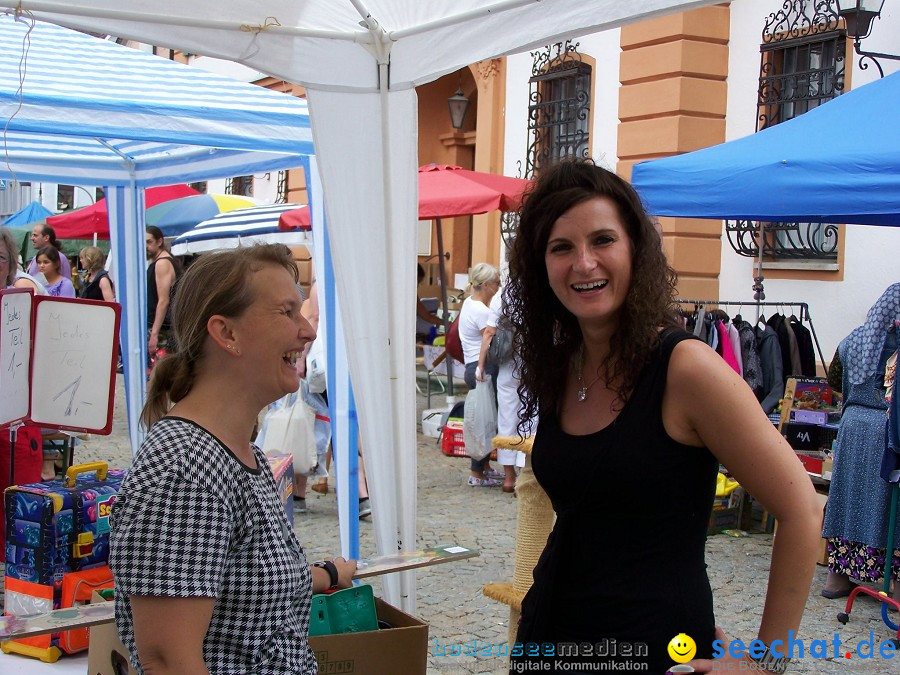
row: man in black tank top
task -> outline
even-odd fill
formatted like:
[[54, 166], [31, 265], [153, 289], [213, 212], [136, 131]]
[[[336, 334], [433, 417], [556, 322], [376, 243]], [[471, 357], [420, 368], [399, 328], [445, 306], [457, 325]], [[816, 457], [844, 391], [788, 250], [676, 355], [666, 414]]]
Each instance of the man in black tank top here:
[[148, 225], [145, 237], [147, 257], [150, 263], [147, 269], [147, 290], [148, 306], [147, 310], [148, 340], [148, 354], [151, 359], [155, 357], [159, 349], [166, 347], [169, 339], [170, 319], [170, 303], [178, 273], [177, 262], [165, 246], [164, 235], [158, 227]]

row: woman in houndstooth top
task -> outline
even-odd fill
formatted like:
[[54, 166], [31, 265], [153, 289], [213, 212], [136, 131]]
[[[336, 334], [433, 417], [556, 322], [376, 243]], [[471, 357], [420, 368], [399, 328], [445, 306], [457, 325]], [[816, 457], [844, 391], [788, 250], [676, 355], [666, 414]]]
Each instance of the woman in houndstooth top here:
[[141, 419], [150, 430], [113, 508], [110, 564], [116, 579], [116, 626], [138, 672], [169, 673], [316, 673], [316, 662], [307, 642], [311, 593], [350, 585], [356, 562], [339, 558], [311, 569], [283, 511], [265, 455], [249, 440], [260, 409], [300, 387], [295, 362], [315, 333], [300, 313], [300, 297], [296, 289], [297, 273], [288, 248], [271, 244], [204, 256], [181, 278], [174, 302], [173, 321], [178, 351], [158, 362]]

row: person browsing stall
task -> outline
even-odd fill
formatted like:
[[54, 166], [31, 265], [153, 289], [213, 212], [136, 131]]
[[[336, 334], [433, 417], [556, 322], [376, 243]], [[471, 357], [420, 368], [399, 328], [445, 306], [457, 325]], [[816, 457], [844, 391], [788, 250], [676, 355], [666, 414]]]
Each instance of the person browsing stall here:
[[[521, 643], [598, 643], [603, 639], [646, 646], [648, 656], [570, 656], [566, 673], [581, 664], [629, 661], [622, 669], [664, 674], [674, 664], [666, 646], [682, 632], [696, 642], [695, 672], [745, 669], [784, 672], [777, 655], [800, 623], [815, 566], [821, 515], [810, 480], [795, 455], [760, 408], [750, 388], [714, 351], [682, 330], [674, 319], [675, 274], [666, 261], [661, 242], [635, 191], [622, 178], [587, 161], [566, 161], [543, 171], [521, 206], [519, 226], [511, 254], [506, 311], [513, 325], [514, 345], [520, 369], [523, 423], [540, 413], [531, 457], [534, 474], [550, 498], [558, 518], [533, 574], [535, 581], [523, 601], [517, 640]], [[779, 521], [765, 603], [757, 635], [741, 635], [746, 644], [758, 637], [767, 651], [734, 659], [727, 654], [731, 638], [717, 627], [703, 552], [720, 461]], [[541, 659], [525, 650], [511, 665], [531, 668]], [[724, 641], [725, 654], [719, 663], [711, 662], [716, 638]]]
[[32, 290], [37, 295], [47, 295], [46, 290], [41, 282], [20, 268], [19, 263], [19, 250], [11, 233], [6, 227], [0, 227], [0, 281], [0, 288], [24, 288]]
[[[42, 437], [40, 428], [27, 421], [23, 426], [18, 428], [14, 456], [15, 465], [14, 477], [17, 484], [37, 483], [41, 479], [42, 453]], [[37, 294], [45, 294], [43, 286], [20, 269], [17, 264], [19, 253], [16, 243], [9, 229], [5, 227], [0, 227], [0, 289], [25, 288]], [[0, 496], [9, 485], [11, 452], [10, 435], [5, 429], [0, 435]], [[5, 500], [0, 499], [0, 541], [5, 542], [6, 525]], [[0, 562], [5, 560], [6, 549], [4, 545], [0, 549]]]
[[250, 440], [259, 411], [273, 401], [299, 389], [296, 360], [316, 334], [301, 313], [296, 268], [286, 245], [262, 245], [204, 255], [186, 271], [173, 305], [173, 325], [177, 349], [156, 363], [141, 421], [150, 429], [113, 507], [110, 564], [116, 583], [116, 619], [118, 632], [138, 673], [297, 673], [314, 675], [318, 670], [307, 640], [312, 593], [350, 586], [356, 563], [340, 558], [311, 566], [286, 519], [266, 457]]
[[[419, 297], [417, 297], [416, 305], [417, 326], [418, 324], [418, 319], [432, 326], [439, 327], [444, 325], [444, 321], [434, 313], [430, 312]], [[417, 265], [417, 285], [421, 285], [426, 275], [425, 270], [419, 262]], [[427, 333], [417, 333], [416, 338], [417, 342], [423, 343], [427, 341], [429, 337]]]
[[[477, 369], [482, 340], [482, 336], [487, 324], [491, 299], [498, 290], [500, 285], [498, 269], [487, 263], [478, 263], [469, 270], [469, 284], [470, 296], [466, 298], [460, 310], [458, 319], [459, 335], [465, 362], [464, 380], [469, 389], [475, 389], [477, 379], [483, 379], [483, 374]], [[470, 475], [466, 484], [473, 487], [495, 487], [500, 485], [503, 474], [492, 470], [489, 465], [490, 454], [480, 460], [470, 459]], [[486, 367], [486, 373], [492, 376], [496, 387], [497, 366], [492, 364]]]
[[148, 356], [154, 359], [158, 350], [167, 348], [171, 321], [170, 307], [171, 299], [180, 269], [179, 264], [167, 249], [162, 231], [157, 226], [147, 226], [145, 238], [147, 258], [150, 262], [147, 271], [147, 319], [149, 335], [148, 340]]
[[[71, 280], [71, 264], [66, 255], [62, 253], [62, 246], [56, 237], [55, 231], [52, 227], [43, 223], [39, 223], [34, 226], [30, 236], [32, 248], [37, 252], [48, 246], [54, 247], [60, 254], [60, 274], [64, 277]], [[31, 276], [35, 276], [39, 274], [37, 253], [29, 264], [26, 270]]]
[[104, 257], [102, 252], [99, 248], [92, 246], [82, 248], [79, 254], [79, 261], [84, 272], [84, 282], [79, 297], [86, 299], [101, 300], [115, 302], [115, 290], [113, 284], [104, 268]]
[[[519, 384], [516, 365], [511, 353], [500, 362], [494, 364], [497, 370], [496, 380], [497, 400], [497, 435], [501, 437], [512, 437], [518, 434], [519, 415], [521, 406], [517, 389]], [[482, 336], [482, 342], [479, 355], [477, 372], [483, 373], [487, 369], [489, 351], [493, 340], [498, 332], [505, 329], [506, 321], [504, 313], [502, 292], [498, 291], [492, 298], [489, 305], [489, 315]], [[497, 447], [497, 462], [503, 467], [504, 475], [502, 491], [513, 494], [517, 477], [517, 470], [525, 467], [525, 457], [522, 451], [501, 447]], [[523, 436], [531, 436], [530, 427]], [[476, 381], [485, 381], [482, 374]]]
[[47, 294], [51, 296], [73, 298], [77, 296], [71, 279], [61, 275], [61, 256], [58, 250], [52, 246], [46, 246], [39, 251], [36, 257], [38, 272], [45, 278]]
[[[893, 599], [900, 601], [900, 552], [886, 552], [886, 540], [891, 512], [891, 486], [883, 476], [882, 463], [886, 440], [885, 418], [888, 409], [885, 382], [891, 356], [897, 354], [900, 326], [900, 282], [888, 287], [868, 311], [864, 322], [840, 342], [838, 350], [842, 371], [842, 411], [839, 429], [834, 446], [834, 463], [822, 536], [827, 539], [828, 576], [821, 594], [830, 600], [848, 596], [858, 582], [876, 583], [883, 580], [886, 556], [890, 555], [893, 584]], [[900, 523], [895, 523], [894, 543], [900, 542]]]

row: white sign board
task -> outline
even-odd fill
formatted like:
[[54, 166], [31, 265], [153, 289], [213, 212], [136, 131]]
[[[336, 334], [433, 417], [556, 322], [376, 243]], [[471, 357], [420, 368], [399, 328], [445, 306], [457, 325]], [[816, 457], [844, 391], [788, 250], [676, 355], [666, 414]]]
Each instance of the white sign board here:
[[5, 426], [27, 418], [29, 414], [30, 393], [29, 378], [31, 359], [31, 340], [32, 294], [28, 289], [9, 289], [0, 292], [0, 353], [0, 425]]
[[34, 331], [31, 408], [31, 420], [40, 426], [108, 434], [111, 429], [115, 378], [116, 350], [119, 321], [119, 305], [112, 303], [40, 296], [34, 299]]

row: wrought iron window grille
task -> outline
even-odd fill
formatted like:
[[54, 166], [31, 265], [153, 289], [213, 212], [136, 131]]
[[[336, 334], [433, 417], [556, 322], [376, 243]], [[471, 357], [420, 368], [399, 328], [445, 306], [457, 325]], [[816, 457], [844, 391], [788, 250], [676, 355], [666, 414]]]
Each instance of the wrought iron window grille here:
[[543, 168], [567, 157], [587, 157], [589, 152], [589, 133], [592, 66], [583, 62], [577, 50], [579, 44], [568, 40], [547, 46], [542, 50], [531, 52], [533, 63], [530, 83], [528, 117], [528, 145], [526, 156], [525, 177], [531, 178]]
[[288, 187], [288, 173], [285, 169], [278, 172], [277, 177], [276, 195], [275, 202], [277, 204], [282, 204], [287, 203]]
[[[844, 86], [846, 34], [840, 27], [836, 0], [785, 0], [782, 8], [766, 17], [761, 39], [761, 54], [757, 112], [757, 130], [761, 130], [800, 115], [842, 93]], [[744, 220], [725, 220], [725, 228], [729, 243], [738, 254], [747, 257], [758, 257], [762, 245], [762, 256], [770, 260], [795, 261], [835, 261], [838, 253], [838, 225], [823, 223], [764, 223], [764, 234], [760, 242], [760, 222]]]
[[225, 190], [225, 194], [237, 195], [251, 197], [253, 196], [253, 178], [251, 174], [247, 176], [240, 176], [226, 179]]
[[[588, 157], [592, 67], [583, 62], [578, 50], [579, 44], [569, 40], [548, 45], [544, 49], [532, 52], [532, 75], [529, 81], [528, 136], [524, 172], [521, 160], [517, 162], [517, 177], [532, 179], [541, 169], [567, 157]], [[518, 212], [501, 213], [501, 237], [507, 248], [511, 247], [519, 222]]]

